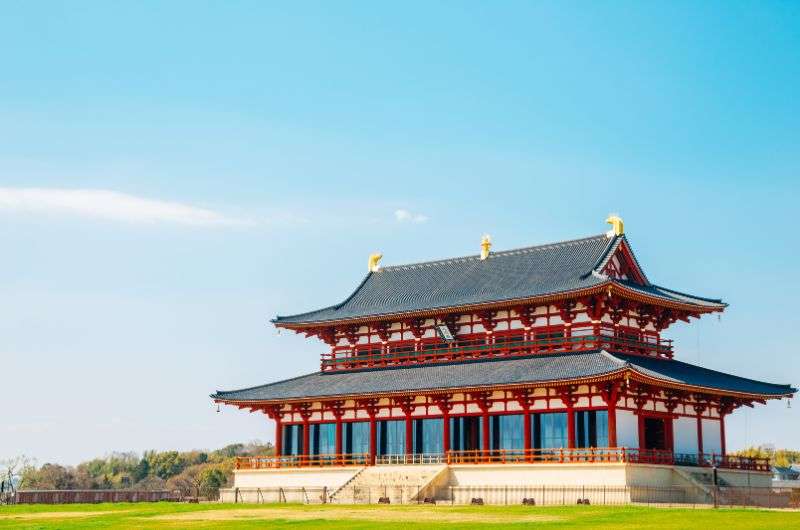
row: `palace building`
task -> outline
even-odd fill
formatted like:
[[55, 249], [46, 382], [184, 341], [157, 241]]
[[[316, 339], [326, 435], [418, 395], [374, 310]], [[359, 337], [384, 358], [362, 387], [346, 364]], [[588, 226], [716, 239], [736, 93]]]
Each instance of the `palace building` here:
[[665, 333], [671, 325], [725, 310], [726, 304], [718, 299], [688, 294], [652, 283], [637, 260], [619, 217], [611, 216], [607, 234], [493, 253], [488, 235], [482, 240], [480, 254], [414, 264], [380, 267], [380, 254], [370, 256], [368, 275], [343, 302], [311, 312], [274, 318], [273, 325], [323, 341], [328, 346], [315, 373], [245, 389], [215, 392], [212, 400], [267, 415], [275, 424], [275, 456], [242, 459], [237, 463], [236, 489], [287, 485], [324, 485], [332, 492], [366, 468], [436, 466], [438, 484], [673, 484], [714, 468], [734, 485], [746, 471], [748, 483], [770, 475], [767, 462], [726, 456], [726, 418], [739, 408], [793, 396], [793, 387], [758, 381], [683, 362]]

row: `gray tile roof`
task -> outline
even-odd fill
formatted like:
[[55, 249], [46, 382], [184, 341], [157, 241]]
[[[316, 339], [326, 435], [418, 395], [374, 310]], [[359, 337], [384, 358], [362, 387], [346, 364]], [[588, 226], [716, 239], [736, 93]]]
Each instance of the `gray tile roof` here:
[[[340, 304], [314, 311], [288, 316], [279, 316], [274, 319], [275, 324], [306, 324], [456, 307], [476, 304], [517, 300], [590, 288], [609, 282], [600, 272], [620, 244], [626, 240], [624, 235], [610, 238], [603, 234], [586, 238], [493, 253], [484, 261], [478, 255], [472, 256], [382, 268], [377, 272], [369, 273], [351, 296]], [[707, 306], [724, 307], [721, 301], [694, 297], [653, 286], [649, 284], [640, 287], [643, 293], [673, 301]]]
[[609, 353], [604, 351], [546, 355], [519, 358], [472, 361], [444, 364], [433, 364], [359, 371], [314, 373], [287, 380], [241, 390], [219, 391], [210, 397], [225, 401], [261, 401], [297, 399], [441, 389], [471, 388], [494, 385], [546, 382], [606, 375], [629, 368], [642, 374], [669, 382], [729, 391], [770, 396], [784, 395], [796, 391], [788, 385], [777, 385], [743, 378], [707, 369], [678, 361]]

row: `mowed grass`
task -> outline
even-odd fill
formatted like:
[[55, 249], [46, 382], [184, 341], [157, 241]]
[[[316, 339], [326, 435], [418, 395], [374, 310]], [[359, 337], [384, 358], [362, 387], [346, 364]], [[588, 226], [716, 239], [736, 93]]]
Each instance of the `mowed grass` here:
[[714, 529], [800, 528], [800, 512], [745, 509], [726, 509], [654, 508], [639, 506], [606, 507], [600, 506], [529, 507], [523, 506], [436, 506], [298, 505], [284, 504], [262, 505], [149, 503], [0, 506], [0, 528], [70, 529], [75, 528], [286, 528], [343, 528], [424, 529], [505, 528], [509, 527], [568, 528], [634, 528], [657, 529], [698, 528]]

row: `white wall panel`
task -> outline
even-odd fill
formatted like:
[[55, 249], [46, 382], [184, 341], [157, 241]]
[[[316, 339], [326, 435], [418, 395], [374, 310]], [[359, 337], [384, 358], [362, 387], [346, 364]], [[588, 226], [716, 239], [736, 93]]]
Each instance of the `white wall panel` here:
[[638, 417], [632, 411], [622, 410], [617, 410], [617, 445], [620, 447], [639, 448], [638, 425]]
[[676, 453], [697, 454], [697, 419], [688, 417], [681, 417], [673, 420], [673, 428], [674, 450]]

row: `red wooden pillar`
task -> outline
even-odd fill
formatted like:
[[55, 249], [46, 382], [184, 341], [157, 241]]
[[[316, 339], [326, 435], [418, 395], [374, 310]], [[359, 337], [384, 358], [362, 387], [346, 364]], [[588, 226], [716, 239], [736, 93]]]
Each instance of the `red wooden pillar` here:
[[524, 459], [529, 462], [530, 459], [532, 446], [531, 409], [531, 405], [533, 404], [532, 391], [529, 389], [521, 389], [521, 390], [514, 392], [514, 396], [523, 411], [523, 437]]
[[374, 412], [369, 415], [370, 427], [370, 456], [369, 454], [370, 465], [375, 465], [377, 452], [377, 424]]
[[568, 438], [568, 448], [572, 449], [575, 448], [575, 424], [574, 405], [572, 402], [568, 402], [567, 406]]
[[492, 392], [487, 391], [471, 394], [471, 398], [482, 412], [482, 433], [481, 454], [488, 458], [490, 455], [490, 420], [489, 411], [491, 407], [491, 398]]
[[443, 452], [446, 456], [450, 449], [450, 419], [449, 410], [445, 408], [442, 408], [443, 418], [443, 439], [442, 444]]
[[282, 456], [283, 427], [282, 422], [280, 417], [276, 417], [275, 422], [275, 445], [274, 443], [275, 450], [275, 456], [279, 457]]
[[310, 455], [310, 449], [311, 451], [310, 444], [310, 424], [308, 418], [303, 417], [303, 440], [302, 442], [303, 446], [301, 454]]
[[490, 418], [487, 406], [484, 410], [482, 416], [482, 448], [484, 455], [489, 456], [489, 451], [491, 450], [490, 443]]
[[616, 448], [617, 446], [617, 432], [616, 415], [618, 396], [617, 388], [613, 387], [608, 393], [607, 399], [606, 399], [608, 407], [608, 443], [609, 447]]
[[725, 429], [724, 414], [720, 414], [720, 447], [721, 457], [724, 459], [726, 455], [726, 442]]
[[574, 393], [576, 388], [574, 387], [569, 387], [559, 392], [559, 396], [567, 408], [567, 420], [568, 448], [572, 449], [575, 448], [575, 423], [574, 406], [578, 398]]
[[342, 418], [344, 414], [344, 409], [343, 409], [345, 402], [341, 400], [333, 401], [328, 404], [330, 412], [332, 413], [335, 419], [335, 445], [334, 452], [337, 459], [340, 459], [343, 452], [342, 448], [343, 442], [343, 425]]
[[452, 407], [450, 400], [452, 396], [448, 395], [438, 395], [432, 397], [432, 403], [435, 404], [442, 414], [443, 427], [442, 432], [443, 439], [442, 440], [442, 452], [447, 459], [447, 454], [450, 449], [450, 411]]
[[698, 464], [702, 465], [703, 461], [702, 456], [704, 452], [703, 445], [702, 419], [699, 413], [697, 416], [697, 430]]
[[411, 409], [408, 409], [405, 413], [405, 453], [408, 455], [412, 455], [414, 451], [413, 450], [413, 422], [411, 414]]
[[343, 425], [341, 416], [336, 416], [335, 433], [335, 451], [336, 455], [341, 455], [343, 451], [342, 448], [342, 443], [343, 435], [342, 437]]
[[529, 407], [525, 407], [524, 410], [523, 422], [524, 436], [524, 443], [525, 459], [528, 460], [531, 454], [532, 445], [531, 434], [532, 429], [531, 426], [531, 415]]

